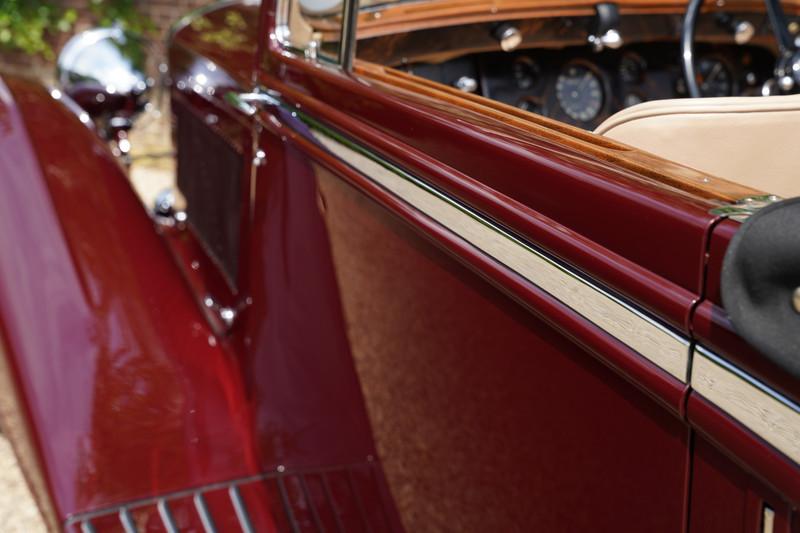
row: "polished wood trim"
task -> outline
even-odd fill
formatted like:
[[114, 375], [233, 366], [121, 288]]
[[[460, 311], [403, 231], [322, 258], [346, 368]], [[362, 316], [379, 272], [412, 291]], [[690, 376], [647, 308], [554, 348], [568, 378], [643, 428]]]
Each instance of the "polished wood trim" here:
[[[593, 15], [595, 5], [599, 2], [583, 0], [431, 0], [419, 2], [405, 2], [384, 4], [379, 7], [363, 9], [359, 16], [358, 29], [358, 39], [463, 24], [520, 19]], [[684, 0], [616, 0], [622, 15], [683, 13], [688, 3]], [[729, 0], [720, 8], [717, 2], [708, 0], [703, 11], [722, 10], [736, 10], [760, 13], [765, 11], [763, 2], [751, 0]], [[782, 4], [788, 14], [796, 14], [800, 5], [800, 0], [785, 0]]]
[[533, 137], [539, 140], [543, 138], [574, 148], [603, 162], [613, 164], [633, 179], [639, 179], [662, 188], [684, 192], [699, 199], [712, 200], [726, 203], [750, 196], [767, 194], [761, 191], [704, 173], [573, 126], [502, 103], [469, 93], [394, 69], [357, 59], [354, 71], [361, 78], [399, 96], [424, 99], [427, 104], [437, 108], [457, 110], [460, 115], [465, 113], [479, 121], [493, 120], [497, 125], [514, 127], [521, 138]]
[[692, 364], [691, 385], [694, 390], [795, 462], [800, 464], [800, 412], [797, 407], [775, 393], [727, 365], [714, 355], [703, 349], [695, 350]]
[[[358, 57], [367, 61], [390, 67], [418, 63], [438, 63], [469, 54], [501, 51], [500, 43], [492, 36], [493, 23], [484, 21], [478, 23], [437, 28], [429, 28], [411, 32], [400, 31], [385, 35], [360, 39], [358, 43]], [[523, 38], [516, 50], [562, 49], [568, 46], [587, 46], [587, 30], [593, 25], [594, 15], [573, 16], [557, 15], [551, 16], [532, 17], [511, 21], [518, 30]], [[618, 29], [626, 43], [677, 42], [677, 28], [681, 26], [682, 12], [660, 12], [621, 17]], [[735, 45], [731, 32], [716, 23], [714, 17], [705, 13], [698, 22], [695, 37], [697, 42]], [[775, 41], [764, 14], [741, 12], [731, 12], [732, 16], [745, 17], [758, 29], [747, 45], [761, 47], [776, 53]]]
[[689, 346], [688, 341], [599, 288], [589, 281], [545, 256], [465, 206], [374, 157], [369, 157], [319, 129], [312, 129], [312, 135], [329, 151], [367, 177], [494, 260], [515, 272], [682, 382], [687, 380]]

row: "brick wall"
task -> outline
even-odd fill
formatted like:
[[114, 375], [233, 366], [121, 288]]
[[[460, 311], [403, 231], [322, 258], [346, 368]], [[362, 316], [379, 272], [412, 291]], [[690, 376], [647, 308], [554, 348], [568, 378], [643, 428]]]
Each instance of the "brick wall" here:
[[139, 0], [140, 11], [153, 21], [157, 29], [156, 35], [152, 38], [149, 44], [149, 67], [152, 71], [165, 59], [164, 40], [169, 29], [173, 23], [189, 12], [199, 7], [209, 4], [210, 0]]
[[[139, 9], [153, 21], [156, 27], [156, 31], [147, 44], [148, 54], [148, 68], [154, 76], [158, 64], [164, 60], [164, 52], [163, 41], [170, 26], [183, 15], [196, 8], [210, 3], [210, 0], [138, 0]], [[0, 69], [7, 72], [41, 79], [50, 84], [54, 78], [55, 68], [53, 62], [39, 57], [33, 57], [14, 52], [0, 52]], [[61, 5], [76, 9], [79, 13], [79, 19], [74, 29], [77, 33], [93, 25], [86, 9], [87, 0], [59, 0]], [[69, 37], [69, 35], [60, 35], [53, 44], [56, 54]]]

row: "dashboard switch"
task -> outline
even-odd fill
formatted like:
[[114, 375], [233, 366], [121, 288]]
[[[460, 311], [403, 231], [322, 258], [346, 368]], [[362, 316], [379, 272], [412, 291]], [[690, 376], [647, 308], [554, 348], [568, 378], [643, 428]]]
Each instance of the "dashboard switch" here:
[[613, 3], [600, 3], [595, 6], [596, 16], [592, 31], [588, 37], [588, 41], [596, 52], [602, 51], [605, 48], [617, 49], [622, 46], [623, 42], [622, 36], [618, 29], [620, 19], [618, 6]]

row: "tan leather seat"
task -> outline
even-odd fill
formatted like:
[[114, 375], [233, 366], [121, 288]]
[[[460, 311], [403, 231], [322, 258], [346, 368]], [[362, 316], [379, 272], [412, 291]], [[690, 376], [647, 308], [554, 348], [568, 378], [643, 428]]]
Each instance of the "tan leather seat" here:
[[594, 132], [599, 134], [708, 173], [782, 197], [800, 196], [800, 95], [762, 97], [734, 97], [660, 100], [642, 103], [623, 110], [608, 118]]

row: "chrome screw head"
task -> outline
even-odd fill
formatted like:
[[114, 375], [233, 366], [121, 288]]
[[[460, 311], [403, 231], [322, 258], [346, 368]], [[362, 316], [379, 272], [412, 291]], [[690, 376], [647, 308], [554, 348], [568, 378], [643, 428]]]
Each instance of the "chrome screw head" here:
[[752, 39], [756, 32], [755, 27], [752, 22], [748, 21], [739, 21], [734, 28], [734, 39], [737, 44], [742, 45], [748, 43]]
[[461, 76], [455, 83], [455, 87], [460, 90], [464, 92], [473, 93], [477, 91], [478, 86], [478, 82], [473, 78], [469, 76]]
[[495, 32], [495, 37], [498, 41], [503, 51], [508, 52], [512, 51], [518, 47], [522, 43], [523, 37], [519, 29], [509, 24], [502, 24]]

